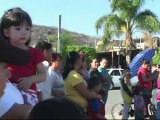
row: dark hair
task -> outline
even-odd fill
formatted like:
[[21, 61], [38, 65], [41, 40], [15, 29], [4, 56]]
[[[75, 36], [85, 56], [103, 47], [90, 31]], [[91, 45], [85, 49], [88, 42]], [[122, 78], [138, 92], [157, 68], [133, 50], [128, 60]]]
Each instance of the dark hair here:
[[59, 57], [62, 61], [62, 56], [58, 53], [52, 53], [52, 60], [50, 61], [55, 62], [58, 58]]
[[143, 59], [142, 62], [144, 64], [150, 64], [150, 61], [149, 61], [145, 59]]
[[122, 76], [127, 77], [131, 78], [131, 73], [128, 71], [124, 72], [124, 75]]
[[100, 63], [103, 59], [104, 60], [108, 61], [108, 59], [104, 57], [100, 59]]
[[94, 59], [97, 59], [99, 61], [97, 57], [93, 57], [89, 59], [88, 62], [91, 63], [92, 63]]
[[40, 43], [39, 41], [35, 47], [36, 48], [43, 50], [47, 50], [52, 48], [52, 44], [45, 41], [41, 41]]
[[78, 52], [72, 51], [73, 52], [69, 52], [67, 55], [65, 64], [64, 73], [64, 79], [68, 76], [69, 72], [74, 69], [74, 65], [77, 60], [78, 60], [80, 56], [79, 56]]
[[0, 39], [0, 62], [4, 62], [10, 64], [23, 65], [27, 63], [31, 56], [29, 52], [25, 50], [19, 48], [11, 45], [5, 42], [5, 40], [2, 40], [1, 36]]
[[88, 81], [88, 89], [91, 89], [100, 84], [101, 84], [101, 80], [97, 77], [91, 77]]
[[56, 97], [42, 101], [35, 105], [31, 112], [30, 113], [29, 117], [27, 118], [30, 119], [86, 119], [87, 117], [83, 111], [79, 106], [68, 99], [63, 97]]
[[143, 88], [138, 85], [136, 86], [135, 86], [133, 90], [134, 94], [135, 95], [139, 95], [139, 92], [144, 90], [143, 89]]
[[[20, 8], [18, 7], [14, 8], [13, 8], [6, 11], [3, 15], [1, 19], [0, 26], [0, 32], [2, 33], [3, 37], [7, 39], [8, 41], [8, 39], [4, 34], [3, 30], [12, 26], [17, 26], [21, 25], [25, 22], [27, 22], [27, 23], [31, 28], [32, 24], [32, 21], [30, 17], [27, 12], [26, 12]], [[29, 45], [30, 41], [30, 39], [24, 44]]]

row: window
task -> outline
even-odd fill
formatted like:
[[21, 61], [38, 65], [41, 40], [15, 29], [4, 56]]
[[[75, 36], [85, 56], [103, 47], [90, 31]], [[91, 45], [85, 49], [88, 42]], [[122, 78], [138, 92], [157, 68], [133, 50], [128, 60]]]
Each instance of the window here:
[[113, 70], [110, 75], [113, 76], [120, 76], [120, 74], [119, 70]]

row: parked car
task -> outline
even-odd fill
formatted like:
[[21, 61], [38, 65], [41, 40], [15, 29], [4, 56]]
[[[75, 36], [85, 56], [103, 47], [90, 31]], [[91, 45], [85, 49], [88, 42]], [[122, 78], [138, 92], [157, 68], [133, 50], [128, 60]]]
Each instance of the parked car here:
[[[113, 83], [112, 82], [111, 90], [113, 88], [120, 87], [120, 82], [119, 78], [120, 78], [124, 71], [124, 69], [118, 68], [110, 68], [112, 69], [107, 69], [109, 74], [110, 75], [111, 75]], [[135, 77], [131, 78], [131, 82], [132, 86], [135, 86], [136, 85], [138, 81], [138, 77], [137, 76], [133, 76]]]

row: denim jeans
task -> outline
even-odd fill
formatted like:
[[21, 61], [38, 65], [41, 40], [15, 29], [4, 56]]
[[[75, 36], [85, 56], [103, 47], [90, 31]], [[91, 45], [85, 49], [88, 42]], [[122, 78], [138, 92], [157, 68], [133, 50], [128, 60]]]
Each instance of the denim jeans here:
[[130, 109], [131, 105], [132, 104], [124, 104], [123, 109], [122, 119], [124, 120], [128, 119], [129, 115], [128, 113]]

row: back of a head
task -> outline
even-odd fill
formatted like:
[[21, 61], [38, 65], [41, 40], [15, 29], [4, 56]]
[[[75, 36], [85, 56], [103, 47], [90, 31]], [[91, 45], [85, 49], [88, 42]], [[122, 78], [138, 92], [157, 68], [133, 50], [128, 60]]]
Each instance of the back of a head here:
[[142, 62], [144, 64], [150, 64], [150, 61], [149, 61], [145, 59], [143, 59]]
[[91, 77], [88, 81], [87, 84], [88, 82], [88, 88], [91, 89], [100, 84], [101, 84], [101, 80], [97, 77], [93, 76], [95, 77]]
[[70, 51], [72, 52], [67, 53], [67, 55], [65, 63], [64, 76], [65, 79], [68, 75], [70, 71], [74, 69], [74, 65], [76, 62], [80, 57], [79, 53], [75, 51]]
[[71, 101], [66, 98], [62, 97], [56, 97], [54, 98], [45, 100], [37, 104], [32, 110], [30, 114], [28, 119], [83, 119], [88, 118], [85, 115], [85, 114], [78, 105], [75, 104]]
[[41, 41], [40, 43], [39, 41], [35, 47], [36, 48], [42, 50], [47, 50], [52, 48], [52, 44], [44, 41]]

